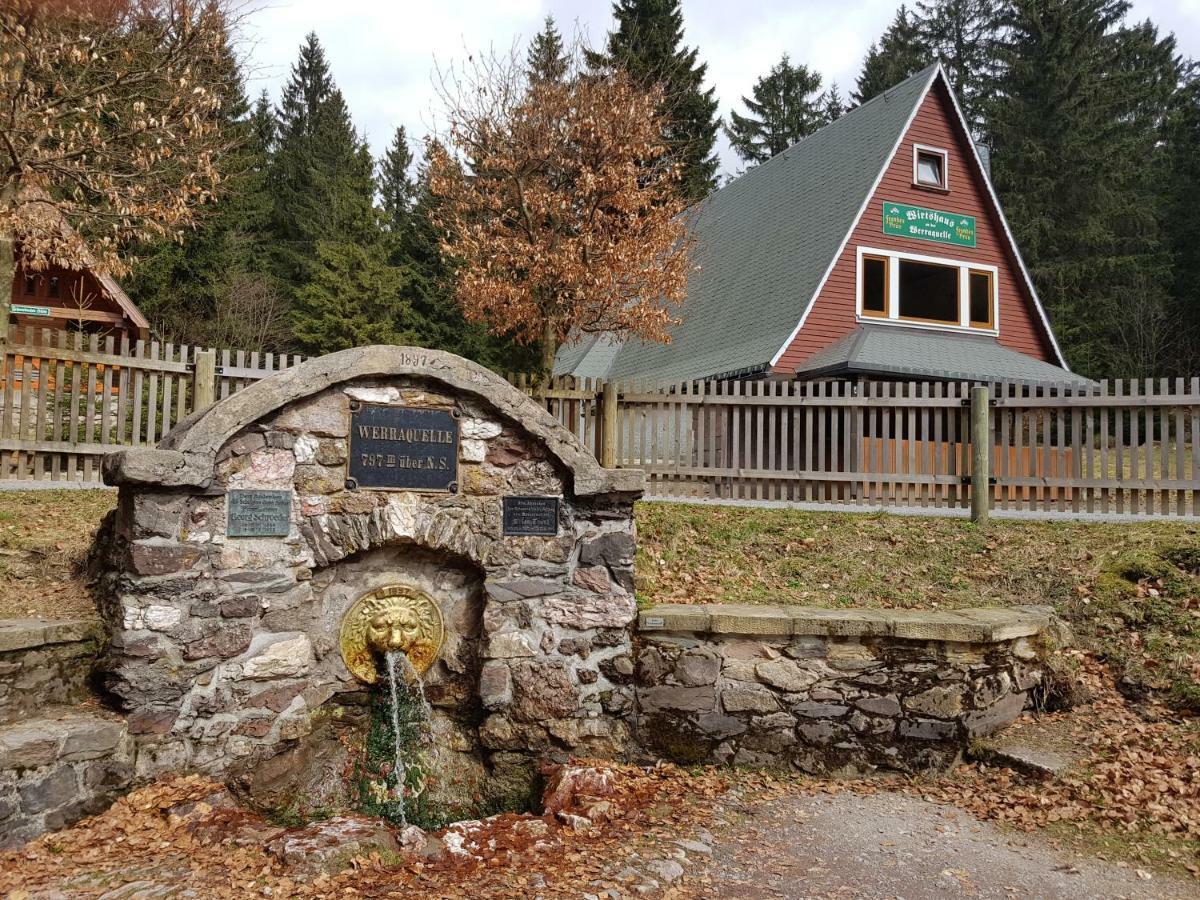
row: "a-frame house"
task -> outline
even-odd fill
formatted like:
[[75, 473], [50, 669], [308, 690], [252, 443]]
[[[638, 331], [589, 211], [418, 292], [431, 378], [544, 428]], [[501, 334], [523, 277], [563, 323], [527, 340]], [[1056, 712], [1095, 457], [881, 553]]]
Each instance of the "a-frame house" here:
[[1053, 382], [1076, 380], [1068, 370], [991, 183], [985, 160], [973, 141], [942, 67], [932, 65], [719, 189], [687, 212], [696, 269], [689, 279], [687, 298], [669, 344], [612, 341], [606, 336], [591, 336], [559, 352], [555, 374], [672, 382], [769, 376], [790, 378], [867, 377], [946, 380]]

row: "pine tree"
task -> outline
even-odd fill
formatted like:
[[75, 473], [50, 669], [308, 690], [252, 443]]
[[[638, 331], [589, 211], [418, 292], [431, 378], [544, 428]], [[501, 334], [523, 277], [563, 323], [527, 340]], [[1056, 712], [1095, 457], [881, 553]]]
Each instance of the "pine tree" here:
[[998, 7], [993, 0], [917, 0], [916, 31], [920, 44], [928, 48], [931, 56], [941, 61], [973, 133], [978, 137], [984, 133], [983, 104], [996, 77], [996, 41], [1000, 29]]
[[416, 195], [416, 186], [410, 174], [413, 159], [404, 127], [400, 125], [395, 131], [392, 143], [386, 151], [378, 166], [378, 191], [381, 199], [384, 225], [390, 232], [397, 233], [406, 228]]
[[559, 32], [552, 16], [546, 15], [542, 31], [537, 34], [527, 50], [526, 63], [526, 72], [531, 82], [557, 82], [563, 79], [569, 69], [569, 60]]
[[732, 110], [726, 132], [733, 148], [745, 163], [762, 163], [813, 132], [827, 122], [822, 104], [825, 98], [815, 96], [821, 86], [821, 76], [802, 64], [793, 65], [785, 53], [780, 62], [774, 65], [768, 74], [759, 78], [752, 89], [753, 98], [742, 97], [742, 102], [748, 110], [747, 116]]
[[410, 273], [387, 260], [382, 244], [366, 245], [318, 241], [312, 277], [298, 292], [291, 320], [298, 345], [304, 353], [316, 355], [368, 344], [415, 344], [417, 335], [408, 325], [411, 318], [411, 306], [406, 297]]
[[364, 140], [355, 132], [343, 96], [335, 85], [317, 35], [309, 33], [283, 92], [277, 114], [276, 144], [268, 177], [274, 201], [271, 225], [276, 248], [275, 273], [289, 295], [294, 297], [312, 276], [317, 242], [370, 244], [378, 239], [379, 228], [374, 208], [374, 164]]
[[833, 82], [828, 90], [824, 92], [818, 100], [818, 106], [821, 112], [822, 124], [829, 124], [844, 115], [847, 110], [847, 104], [840, 93], [837, 83]]
[[1172, 255], [1173, 271], [1169, 318], [1177, 328], [1177, 339], [1164, 367], [1170, 375], [1192, 376], [1200, 370], [1200, 217], [1196, 214], [1200, 206], [1200, 68], [1193, 64], [1172, 103], [1164, 130], [1164, 202], [1163, 218], [1169, 225], [1165, 230]]
[[1037, 287], [1073, 368], [1089, 376], [1152, 375], [1171, 330], [1166, 301], [1170, 265], [1158, 223], [1160, 167], [1156, 164], [1160, 122], [1179, 74], [1172, 39], [1160, 39], [1150, 25], [1130, 29], [1122, 26], [1129, 5], [1123, 0], [1009, 0], [1002, 14], [1007, 37], [1000, 49], [1001, 74], [996, 102], [988, 107], [993, 177]]
[[859, 106], [924, 68], [933, 57], [920, 38], [915, 22], [905, 6], [901, 4], [891, 24], [878, 41], [870, 46], [852, 96], [853, 101]]
[[698, 61], [698, 49], [683, 46], [683, 21], [680, 0], [614, 0], [613, 9], [617, 29], [609, 33], [604, 53], [588, 53], [588, 64], [594, 68], [622, 68], [639, 81], [660, 82], [665, 86], [664, 135], [668, 146], [684, 168], [679, 187], [681, 195], [690, 200], [699, 200], [715, 188], [718, 160], [714, 150], [719, 122], [714, 88], [703, 89], [707, 65]]

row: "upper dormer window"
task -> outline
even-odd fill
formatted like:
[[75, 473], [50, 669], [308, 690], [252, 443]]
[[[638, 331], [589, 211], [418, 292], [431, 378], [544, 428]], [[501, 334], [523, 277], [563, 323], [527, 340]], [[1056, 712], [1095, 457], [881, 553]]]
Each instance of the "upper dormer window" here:
[[944, 150], [917, 145], [914, 148], [914, 184], [918, 186], [943, 190], [948, 190], [948, 153]]

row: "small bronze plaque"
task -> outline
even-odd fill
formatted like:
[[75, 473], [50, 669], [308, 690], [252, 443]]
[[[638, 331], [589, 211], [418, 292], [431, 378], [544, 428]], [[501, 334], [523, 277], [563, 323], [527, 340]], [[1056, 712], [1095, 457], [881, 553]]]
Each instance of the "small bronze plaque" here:
[[370, 489], [456, 492], [459, 439], [459, 423], [455, 412], [448, 409], [392, 406], [377, 404], [357, 403], [351, 405], [350, 448], [346, 485], [348, 489]]
[[559, 498], [542, 496], [505, 496], [502, 501], [503, 509], [503, 534], [507, 536], [554, 536], [558, 535]]
[[282, 490], [230, 490], [227, 494], [227, 537], [285, 536], [290, 532], [292, 491]]

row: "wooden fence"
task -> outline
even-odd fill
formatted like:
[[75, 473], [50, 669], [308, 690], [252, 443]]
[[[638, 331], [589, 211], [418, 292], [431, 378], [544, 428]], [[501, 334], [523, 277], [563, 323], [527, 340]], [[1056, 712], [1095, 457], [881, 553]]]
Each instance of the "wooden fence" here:
[[[793, 382], [772, 380], [670, 384], [606, 383], [589, 379], [558, 379], [538, 389], [526, 377], [509, 379], [532, 395], [606, 465], [641, 468], [648, 473], [648, 495], [876, 507], [968, 508], [971, 500], [973, 436], [969, 384], [866, 381]], [[1102, 383], [1093, 387], [993, 385], [987, 419], [991, 505], [995, 510], [1200, 517], [1200, 379]], [[301, 357], [173, 345], [24, 328], [11, 330], [0, 379], [0, 479], [97, 483], [102, 454], [121, 447], [154, 444], [191, 411], [299, 362]]]
[[[879, 507], [969, 508], [971, 499], [973, 437], [970, 416], [970, 385], [963, 383], [844, 381], [816, 382], [755, 381], [661, 385], [558, 379], [537, 394], [550, 412], [608, 464], [641, 468], [648, 473], [648, 495]], [[987, 426], [992, 508], [1014, 511], [1200, 517], [1200, 378], [1104, 382], [1094, 386], [992, 384]]]
[[0, 479], [27, 479], [57, 482], [98, 482], [101, 456], [120, 447], [157, 444], [172, 427], [197, 407], [230, 395], [253, 382], [300, 362], [299, 357], [136, 341], [53, 330], [14, 328], [10, 332], [0, 377]]

